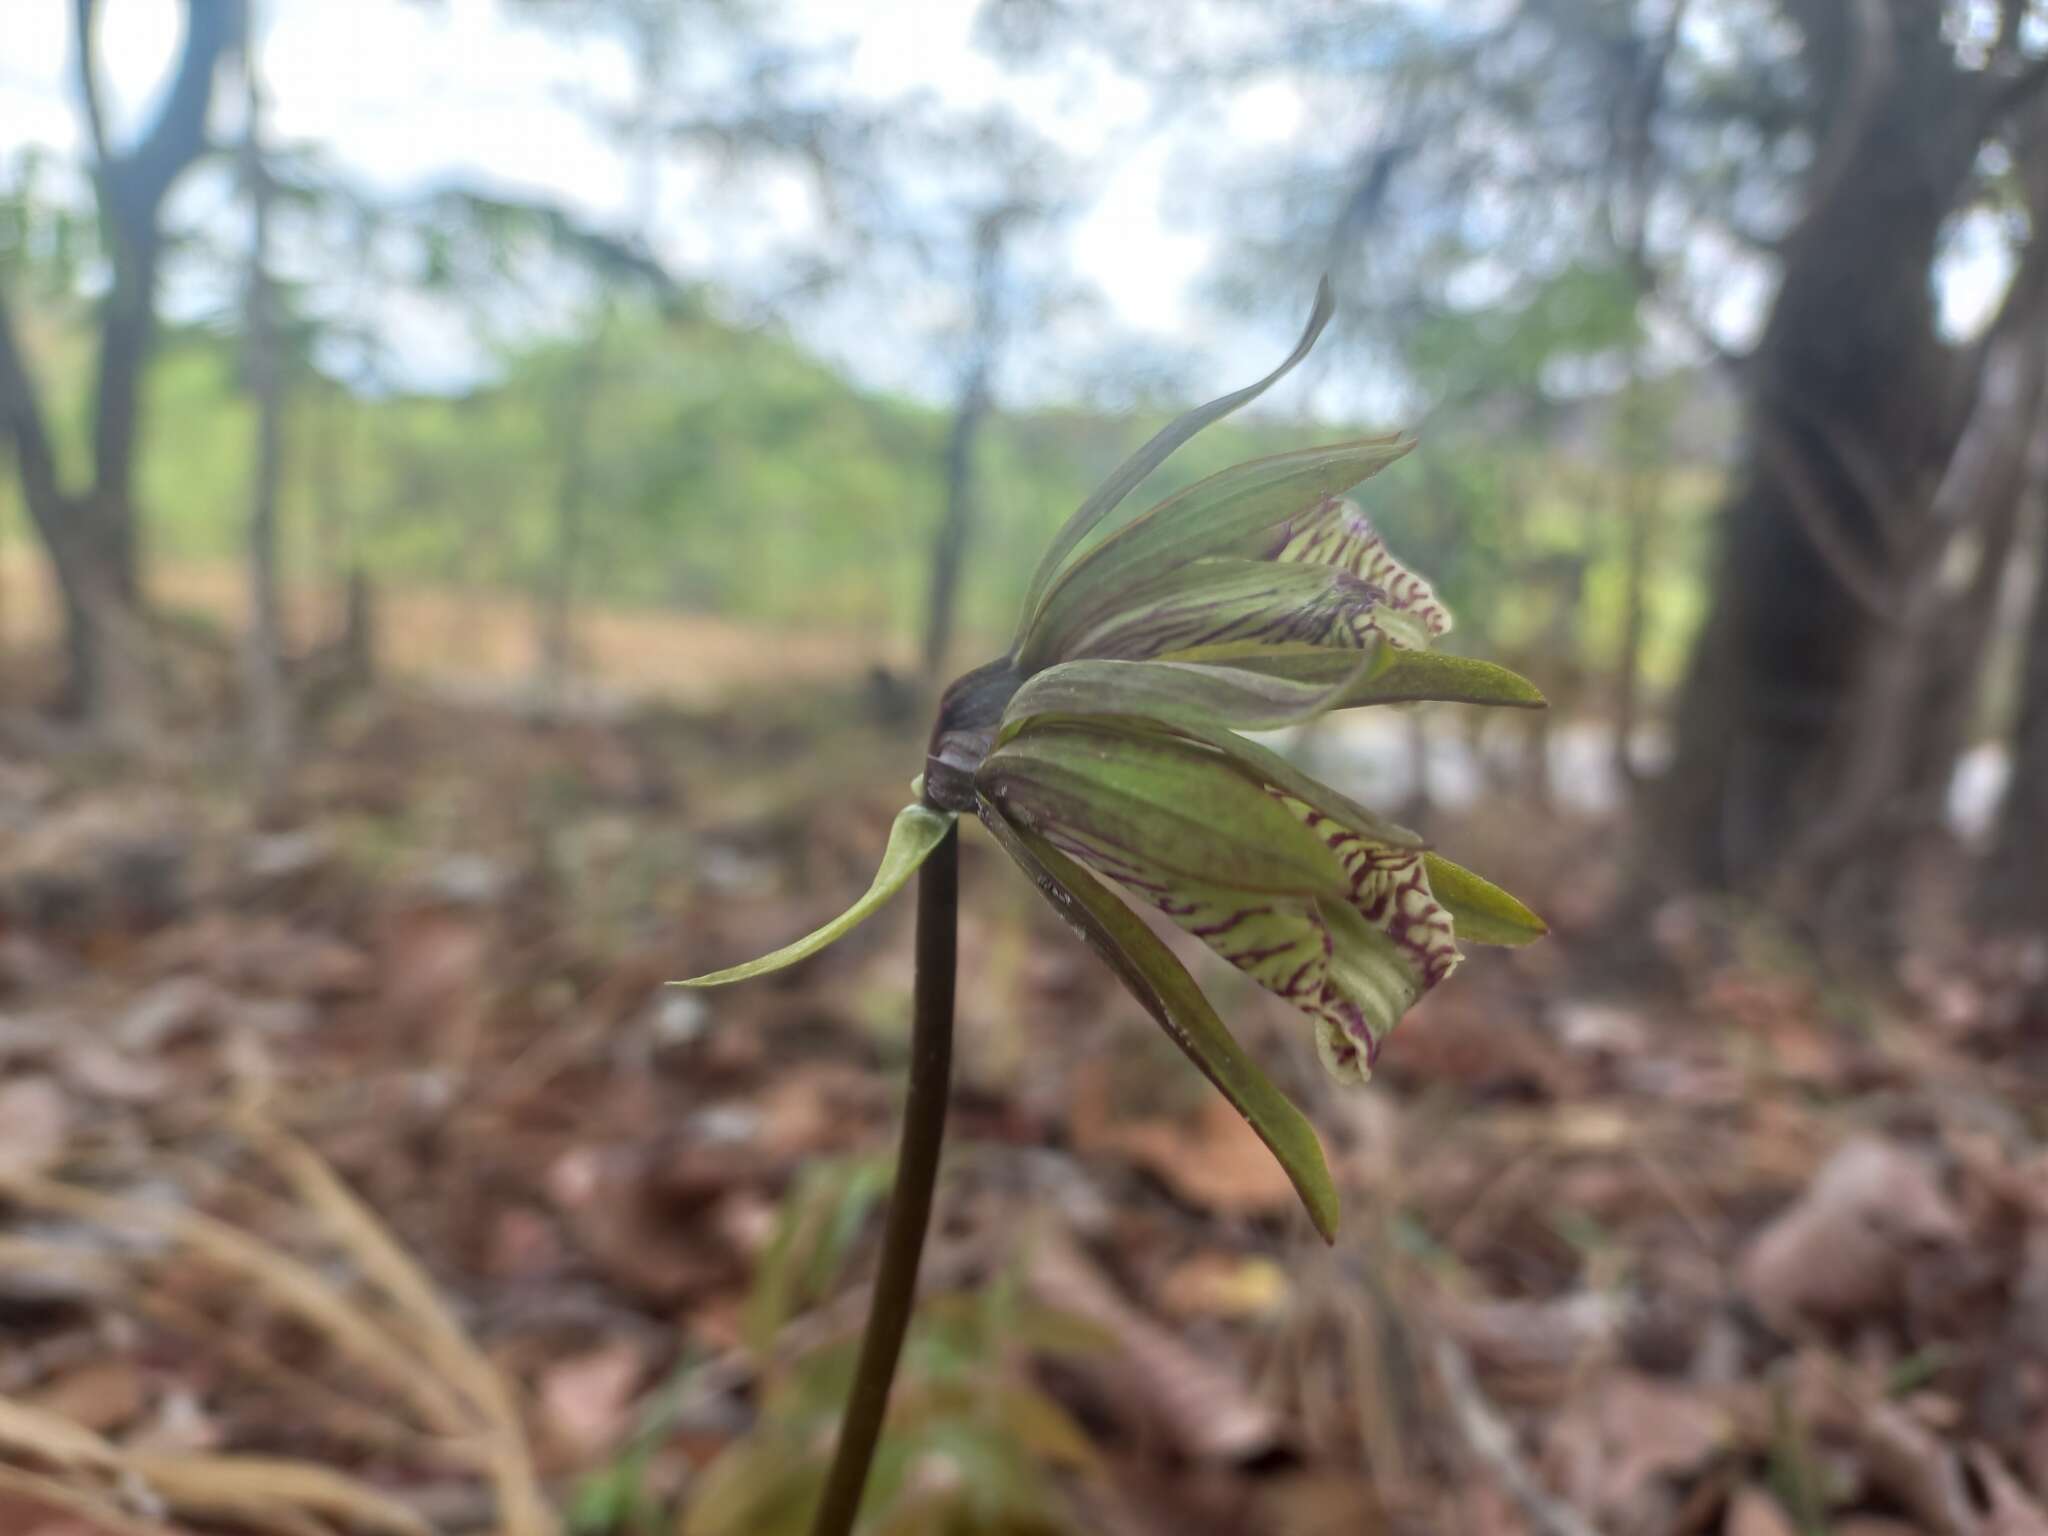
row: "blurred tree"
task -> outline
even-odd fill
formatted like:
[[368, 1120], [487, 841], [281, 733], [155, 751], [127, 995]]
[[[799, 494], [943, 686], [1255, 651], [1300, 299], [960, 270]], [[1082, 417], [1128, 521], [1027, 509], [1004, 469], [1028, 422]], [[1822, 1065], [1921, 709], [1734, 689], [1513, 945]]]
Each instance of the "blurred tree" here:
[[208, 151], [207, 124], [220, 63], [240, 42], [246, 18], [239, 0], [186, 0], [184, 39], [173, 74], [152, 119], [134, 143], [123, 148], [110, 142], [96, 65], [97, 0], [74, 0], [74, 43], [78, 101], [89, 149], [102, 252], [110, 265], [110, 285], [100, 305], [89, 480], [83, 490], [66, 487], [40, 391], [0, 293], [0, 418], [12, 440], [23, 497], [50, 561], [64, 606], [69, 672], [66, 699], [70, 707], [103, 727], [129, 728], [146, 712], [138, 634], [142, 589], [134, 480], [142, 417], [142, 376], [154, 341], [158, 276], [165, 245], [163, 205], [174, 184]]
[[[956, 380], [945, 450], [943, 501], [931, 544], [921, 649], [925, 680], [942, 682], [955, 635], [962, 567], [977, 517], [977, 454], [1017, 337], [1048, 325], [1061, 309], [1087, 301], [1057, 259], [1047, 260], [1047, 239], [1075, 205], [1072, 170], [1045, 141], [1008, 113], [989, 113], [969, 122], [940, 121], [891, 137], [886, 160], [896, 184], [882, 209], [894, 224], [877, 238], [910, 244], [915, 268], [949, 297], [941, 311], [957, 318], [936, 327], [927, 344], [942, 356]], [[945, 186], [936, 209], [919, 212], [903, 189]], [[1019, 247], [1028, 241], [1036, 247], [1021, 260]], [[861, 286], [874, 286], [872, 272]]]
[[[836, 185], [860, 162], [861, 116], [819, 92], [809, 52], [781, 42], [754, 0], [517, 0], [517, 9], [535, 23], [560, 33], [606, 38], [625, 51], [634, 83], [627, 102], [590, 101], [588, 111], [620, 144], [629, 166], [629, 201], [618, 240], [648, 269], [657, 268], [663, 163], [676, 152], [707, 156], [716, 169], [714, 193], [734, 192], [738, 168], [761, 174], [795, 167], [809, 176], [828, 209], [836, 200]], [[619, 321], [611, 282], [621, 274], [618, 263], [598, 267], [596, 303], [583, 331], [582, 354], [562, 379], [566, 387], [547, 413], [551, 448], [559, 467], [553, 500], [555, 530], [536, 590], [537, 681], [544, 698], [560, 696], [574, 668], [573, 607], [586, 548], [593, 467], [590, 431], [606, 381], [606, 355]], [[823, 280], [814, 263], [801, 262], [797, 273], [769, 275], [766, 265], [734, 285], [755, 299], [788, 283], [800, 290]]]
[[[1361, 330], [1379, 337], [1396, 367], [1409, 364], [1417, 319], [1442, 310], [1494, 313], [1574, 265], [1613, 267], [1633, 281], [1654, 346], [1601, 360], [1617, 383], [1695, 347], [1723, 361], [1743, 400], [1746, 434], [1722, 519], [1722, 547], [1708, 619], [1696, 642], [1678, 710], [1676, 759], [1645, 822], [1652, 861], [1682, 880], [1759, 889], [1892, 832], [1909, 788], [1867, 762], [1873, 697], [1926, 698], [1898, 681], [1884, 640], [1910, 608], [1915, 635], [1929, 636], [1960, 604], [1932, 575], [2009, 494], [1941, 501], [1974, 415], [2008, 409], [1983, 384], [2002, 340], [2038, 349], [2044, 332], [2026, 268], [1983, 333], [1958, 343], [1942, 328], [1937, 279], [1959, 224], [2014, 204], [2011, 167], [2029, 157], [2026, 111], [2048, 83], [2048, 7], [2035, 0], [1515, 0], [1470, 10], [1385, 0], [1205, 6], [1198, 26], [1178, 7], [1114, 7], [1083, 0], [992, 0], [985, 23], [1012, 48], [1043, 50], [1102, 35], [1177, 81], [1189, 106], [1278, 80], [1302, 101], [1307, 132], [1294, 152], [1222, 180], [1243, 237], [1231, 291], [1257, 304], [1282, 275], [1327, 262], [1346, 278]], [[1971, 692], [1972, 678], [1917, 675], [1936, 688]]]
[[[2022, 678], [2008, 785], [1986, 864], [1981, 909], [1991, 929], [2041, 939], [2048, 931], [2048, 775], [2048, 537], [2038, 541], [2039, 546], [2030, 620], [2023, 649]], [[2042, 510], [2048, 499], [2048, 453], [2037, 453], [2035, 493], [2036, 511]], [[2048, 430], [2038, 441], [2048, 444]]]
[[249, 624], [243, 640], [246, 728], [259, 817], [275, 820], [283, 809], [292, 748], [291, 704], [284, 673], [284, 625], [279, 573], [278, 495], [283, 472], [287, 377], [279, 335], [271, 263], [272, 212], [275, 190], [264, 146], [264, 100], [257, 51], [258, 28], [251, 25], [243, 50], [245, 113], [241, 174], [251, 213], [245, 301], [245, 380], [255, 404], [256, 420], [248, 525]]

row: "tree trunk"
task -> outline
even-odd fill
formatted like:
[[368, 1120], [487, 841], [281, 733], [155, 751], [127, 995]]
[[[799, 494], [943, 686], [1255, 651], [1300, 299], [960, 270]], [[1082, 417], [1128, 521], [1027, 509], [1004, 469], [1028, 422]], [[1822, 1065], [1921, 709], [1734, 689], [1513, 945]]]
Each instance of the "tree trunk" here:
[[1694, 649], [1680, 704], [1675, 761], [1644, 824], [1644, 856], [1691, 883], [1754, 889], [1776, 873], [1802, 828], [1833, 796], [1848, 700], [1864, 671], [1873, 627], [1892, 618], [1897, 555], [1912, 546], [1961, 428], [1955, 361], [1937, 335], [1929, 275], [1941, 226], [1967, 184], [1982, 135], [1981, 104], [1941, 34], [1934, 8], [1894, 0], [1880, 63], [1852, 47], [1853, 7], [1805, 6], [1822, 131], [1806, 216], [1786, 246], [1781, 286], [1757, 351], [1744, 367], [1747, 457], [1726, 511], [1711, 613]]
[[590, 465], [590, 425], [595, 399], [601, 387], [612, 314], [607, 306], [576, 362], [559, 415], [561, 473], [556, 485], [552, 557], [543, 575], [538, 615], [537, 682], [541, 699], [551, 706], [563, 703], [575, 669], [574, 612], [577, 573], [582, 557]]
[[244, 57], [248, 121], [244, 163], [253, 216], [247, 296], [247, 380], [257, 412], [248, 536], [249, 624], [244, 643], [246, 727], [259, 816], [270, 821], [282, 815], [287, 793], [292, 746], [291, 704], [284, 674], [284, 641], [278, 566], [278, 496], [284, 446], [285, 382], [279, 354], [273, 287], [269, 272], [272, 189], [261, 148], [261, 91], [253, 59]]
[[2048, 540], [2044, 540], [2037, 570], [2025, 648], [2018, 716], [2012, 742], [2011, 774], [1983, 875], [1981, 906], [1986, 923], [1995, 931], [2038, 936], [2048, 935], [2048, 793]]
[[1640, 369], [1640, 348], [1630, 347], [1629, 378], [1623, 399], [1619, 510], [1625, 526], [1623, 614], [1615, 661], [1615, 700], [1611, 760], [1617, 785], [1625, 793], [1632, 792], [1640, 782], [1633, 749], [1641, 721], [1641, 656], [1646, 625], [1648, 578], [1660, 510], [1661, 486], [1653, 467], [1661, 451], [1652, 438], [1649, 401]]
[[22, 494], [52, 569], [63, 608], [68, 676], [63, 704], [109, 734], [136, 731], [147, 715], [144, 638], [139, 621], [140, 569], [133, 490], [134, 457], [140, 429], [141, 379], [154, 336], [154, 306], [163, 201], [182, 172], [206, 150], [205, 130], [218, 63], [242, 38], [245, 16], [241, 0], [187, 0], [185, 38], [176, 73], [149, 128], [131, 149], [116, 155], [108, 145], [93, 60], [97, 0], [74, 0], [74, 57], [99, 209], [114, 278], [102, 315], [92, 414], [92, 484], [75, 493], [60, 484], [34, 380], [4, 314], [0, 314], [0, 422], [13, 440]]
[[923, 654], [924, 673], [929, 682], [943, 681], [942, 672], [953, 638], [959, 578], [973, 519], [975, 448], [990, 405], [986, 368], [978, 363], [971, 371], [953, 417], [945, 456], [946, 502], [932, 548]]

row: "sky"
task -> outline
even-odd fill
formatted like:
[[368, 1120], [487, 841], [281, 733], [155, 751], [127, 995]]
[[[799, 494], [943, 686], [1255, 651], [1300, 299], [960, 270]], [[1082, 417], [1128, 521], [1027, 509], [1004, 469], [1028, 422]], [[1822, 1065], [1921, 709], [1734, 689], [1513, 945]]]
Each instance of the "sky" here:
[[[275, 140], [317, 143], [345, 169], [390, 192], [454, 178], [562, 199], [603, 223], [624, 224], [636, 203], [628, 158], [587, 119], [585, 102], [630, 100], [633, 74], [624, 49], [605, 39], [571, 39], [510, 18], [499, 0], [267, 0], [261, 49]], [[1087, 274], [1117, 329], [1185, 354], [1184, 337], [1216, 328], [1198, 301], [1197, 286], [1214, 256], [1214, 233], [1176, 226], [1164, 213], [1176, 146], [1148, 129], [1148, 88], [1099, 64], [1034, 75], [1004, 68], [973, 45], [973, 0], [789, 0], [779, 9], [790, 36], [844, 40], [840, 79], [853, 96], [881, 104], [916, 92], [962, 112], [1008, 104], [1094, 175], [1090, 207], [1064, 234], [1073, 270]], [[29, 142], [75, 156], [80, 132], [71, 96], [69, 0], [0, 0], [0, 154]], [[116, 139], [140, 123], [180, 43], [181, 7], [176, 0], [103, 0], [100, 60]], [[662, 171], [654, 219], [656, 248], [677, 270], [701, 276], [736, 258], [732, 229], [692, 216], [688, 166]], [[1299, 128], [1301, 107], [1287, 90], [1247, 91], [1221, 124], [1239, 143], [1284, 140]], [[1244, 360], [1194, 356], [1189, 387], [1234, 388]], [[933, 383], [927, 361], [870, 365], [896, 388]], [[766, 218], [799, 225], [810, 214], [796, 197], [778, 210], [771, 195]], [[462, 342], [451, 330], [437, 341], [451, 371], [460, 373]]]
[[[1286, 339], [1214, 311], [1200, 290], [1217, 252], [1218, 232], [1175, 222], [1173, 178], [1202, 163], [1203, 140], [1243, 153], [1296, 140], [1303, 127], [1304, 98], [1272, 81], [1243, 91], [1197, 128], [1159, 131], [1148, 87], [1097, 58], [1065, 56], [1058, 70], [1019, 71], [980, 52], [972, 36], [975, 0], [783, 0], [771, 8], [786, 36], [840, 47], [837, 82], [850, 97], [880, 105], [920, 94], [958, 113], [1007, 105], [1090, 173], [1092, 199], [1064, 232], [1066, 266], [1096, 288], [1111, 345], [1171, 358], [1177, 388], [1195, 396], [1223, 392], [1264, 368]], [[386, 192], [455, 180], [560, 199], [600, 224], [626, 228], [641, 201], [628, 156], [589, 119], [589, 103], [630, 101], [634, 74], [625, 49], [604, 37], [570, 37], [511, 19], [502, 0], [261, 0], [261, 54], [276, 141], [317, 145], [344, 170]], [[802, 234], [817, 212], [792, 178], [752, 177], [760, 193], [747, 220], [703, 216], [704, 169], [668, 158], [654, 186], [651, 240], [674, 271], [706, 278], [760, 261], [776, 239]], [[75, 157], [80, 132], [70, 88], [70, 0], [0, 0], [0, 155], [32, 142]], [[795, 325], [801, 338], [874, 384], [941, 398], [951, 386], [942, 349], [931, 346], [957, 296], [931, 286], [892, 293], [888, 327], [825, 310]], [[179, 46], [180, 0], [102, 0], [101, 64], [117, 140], [139, 123]], [[397, 297], [414, 383], [461, 385], [483, 368], [485, 353], [465, 323], [414, 298]], [[1964, 228], [1940, 280], [1952, 330], [1967, 331], [1990, 310], [2010, 273], [2009, 250], [1990, 233]], [[1315, 364], [1275, 396], [1276, 408], [1330, 416], [1373, 415], [1387, 403], [1369, 379], [1333, 375]], [[1752, 336], [1769, 292], [1763, 282], [1732, 285], [1713, 315], [1726, 344]], [[1042, 397], [1072, 386], [1057, 379], [1017, 392]]]

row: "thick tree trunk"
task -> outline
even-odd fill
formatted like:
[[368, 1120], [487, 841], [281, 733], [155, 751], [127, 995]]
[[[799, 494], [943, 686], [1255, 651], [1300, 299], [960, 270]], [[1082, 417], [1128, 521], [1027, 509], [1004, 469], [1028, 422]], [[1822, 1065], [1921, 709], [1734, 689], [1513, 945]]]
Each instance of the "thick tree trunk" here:
[[2020, 703], [2012, 745], [2011, 774], [1984, 874], [1981, 896], [1984, 919], [1995, 931], [2048, 937], [2048, 793], [2048, 540], [2044, 540], [2027, 632]]
[[86, 501], [84, 535], [116, 600], [138, 610], [142, 602], [140, 542], [133, 484], [134, 460], [140, 430], [142, 373], [155, 336], [154, 302], [157, 272], [157, 233], [152, 227], [131, 242], [127, 258], [116, 262], [116, 282], [104, 312], [96, 385], [93, 431], [94, 486]]
[[33, 378], [4, 314], [0, 314], [0, 424], [12, 439], [23, 496], [48, 557], [63, 606], [68, 673], [64, 704], [105, 730], [124, 735], [143, 719], [147, 700], [139, 608], [140, 572], [133, 489], [134, 457], [139, 436], [142, 376], [152, 342], [162, 202], [178, 178], [206, 149], [206, 125], [218, 62], [241, 41], [245, 19], [242, 0], [187, 0], [185, 41], [176, 73], [147, 132], [130, 150], [116, 155], [108, 146], [94, 63], [95, 0], [73, 0], [80, 105], [92, 151], [93, 178], [113, 271], [113, 285], [102, 314], [92, 419], [92, 485], [79, 492], [61, 486]]
[[1929, 7], [1893, 0], [1881, 59], [1864, 58], [1841, 33], [1854, 7], [1815, 6], [1809, 19], [1823, 125], [1808, 213], [1786, 248], [1781, 286], [1762, 340], [1746, 368], [1747, 458], [1727, 509], [1711, 614], [1694, 650], [1680, 705], [1675, 762], [1651, 808], [1645, 859], [1688, 883], [1755, 888], [1777, 872], [1803, 827], [1833, 796], [1850, 696], [1864, 674], [1873, 627], [1894, 618], [1896, 560], [1914, 541], [1961, 427], [1955, 360], [1936, 333], [1929, 275], [1941, 226], [1967, 183], [1983, 130], [1979, 107]]

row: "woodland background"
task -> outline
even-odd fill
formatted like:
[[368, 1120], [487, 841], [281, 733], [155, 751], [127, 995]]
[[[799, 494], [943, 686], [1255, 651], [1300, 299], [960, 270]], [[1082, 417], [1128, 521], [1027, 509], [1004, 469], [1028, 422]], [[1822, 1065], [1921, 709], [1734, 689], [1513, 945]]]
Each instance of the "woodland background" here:
[[1341, 307], [1317, 357], [1270, 402], [1205, 434], [1156, 477], [1161, 490], [1258, 453], [1406, 425], [1422, 446], [1364, 489], [1369, 514], [1458, 615], [1452, 645], [1536, 678], [1545, 716], [1378, 710], [1317, 722], [1286, 749], [1531, 900], [1555, 932], [1528, 952], [1482, 951], [1404, 1024], [1365, 1094], [1327, 1089], [1296, 1016], [1194, 956], [1220, 1007], [1321, 1128], [1346, 1195], [1346, 1233], [1325, 1251], [1256, 1141], [977, 838], [966, 849], [961, 1080], [924, 1305], [870, 1509], [874, 1532], [1391, 1532], [2041, 1536], [2048, 1524], [2048, 331], [2048, 8], [2033, 0], [1015, 0], [865, 7], [808, 0], [6, 0], [0, 26], [0, 1529], [27, 1531], [801, 1531], [848, 1373], [903, 1069], [908, 920], [894, 912], [784, 980], [702, 997], [662, 987], [805, 930], [864, 886], [945, 680], [1001, 647], [1037, 551], [1099, 476], [1172, 411], [1270, 367], [1327, 270]]

